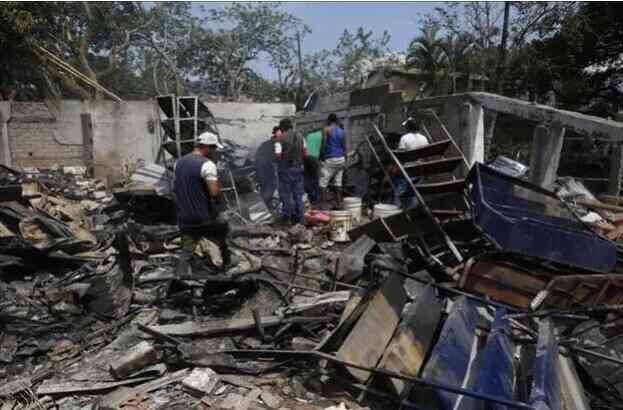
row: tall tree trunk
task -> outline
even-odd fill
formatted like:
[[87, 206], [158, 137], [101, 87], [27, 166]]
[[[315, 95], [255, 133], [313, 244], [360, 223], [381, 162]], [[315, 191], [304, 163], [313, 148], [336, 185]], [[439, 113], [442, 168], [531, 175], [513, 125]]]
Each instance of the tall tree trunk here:
[[303, 89], [303, 79], [302, 62], [301, 45], [300, 32], [297, 32], [297, 55], [298, 59], [299, 81], [299, 85], [296, 98], [296, 108], [298, 109], [302, 107]]
[[494, 91], [499, 94], [501, 94], [503, 90], [504, 82], [504, 77], [506, 61], [509, 21], [510, 8], [511, 2], [506, 0], [505, 4], [503, 26], [501, 42], [499, 48], [498, 62], [497, 67], [495, 79], [495, 84]]

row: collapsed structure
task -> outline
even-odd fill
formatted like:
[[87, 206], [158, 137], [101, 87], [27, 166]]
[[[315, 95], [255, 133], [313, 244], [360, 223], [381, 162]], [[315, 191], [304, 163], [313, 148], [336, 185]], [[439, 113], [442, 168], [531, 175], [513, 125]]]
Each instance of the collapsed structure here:
[[[141, 166], [127, 185], [112, 192], [101, 182], [83, 177], [79, 168], [30, 173], [3, 166], [0, 194], [0, 362], [2, 408], [172, 409], [183, 408], [252, 409], [404, 408], [427, 409], [584, 409], [621, 407], [621, 264], [619, 239], [623, 233], [623, 208], [599, 201], [577, 181], [554, 179], [565, 126], [580, 132], [598, 132], [620, 140], [623, 125], [486, 94], [456, 95], [403, 104], [400, 93], [379, 87], [351, 92], [342, 110], [334, 109], [356, 141], [356, 155], [345, 176], [351, 194], [364, 199], [364, 211], [348, 233], [349, 243], [335, 243], [331, 225], [310, 217], [308, 225], [285, 229], [264, 224], [266, 211], [254, 189], [252, 166], [234, 143], [227, 143], [220, 178], [228, 189], [228, 213], [233, 226], [229, 241], [237, 263], [224, 275], [215, 273], [220, 255], [209, 242], [194, 250], [212, 264], [179, 262], [180, 247], [167, 171], [171, 161]], [[484, 165], [484, 105], [552, 124], [537, 126], [529, 182], [521, 178], [528, 168], [507, 159]], [[163, 150], [175, 156], [184, 152], [210, 111], [197, 100], [160, 99], [164, 116]], [[385, 217], [366, 212], [386, 198], [385, 174], [395, 166], [406, 177], [423, 176], [425, 181], [412, 187], [419, 206]], [[400, 122], [408, 114], [418, 115], [431, 145], [411, 151], [395, 151]], [[314, 130], [326, 113], [312, 110], [298, 116], [299, 131]], [[611, 172], [620, 185], [620, 165]]]

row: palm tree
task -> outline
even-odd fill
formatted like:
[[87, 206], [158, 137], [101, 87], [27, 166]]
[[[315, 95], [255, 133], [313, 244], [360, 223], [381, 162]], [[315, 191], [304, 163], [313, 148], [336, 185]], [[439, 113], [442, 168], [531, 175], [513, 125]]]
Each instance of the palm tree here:
[[448, 35], [441, 45], [447, 57], [452, 80], [452, 94], [457, 92], [456, 82], [457, 74], [460, 73], [466, 75], [469, 83], [470, 67], [470, 59], [472, 54], [477, 47], [477, 44], [474, 38], [470, 33], [460, 32], [461, 33]]
[[443, 80], [446, 75], [449, 62], [448, 56], [443, 46], [443, 41], [437, 37], [439, 31], [439, 27], [435, 25], [426, 25], [421, 29], [422, 33], [421, 35], [412, 40], [407, 51], [407, 66], [415, 67], [423, 71], [428, 78], [428, 86], [434, 94], [439, 94]]

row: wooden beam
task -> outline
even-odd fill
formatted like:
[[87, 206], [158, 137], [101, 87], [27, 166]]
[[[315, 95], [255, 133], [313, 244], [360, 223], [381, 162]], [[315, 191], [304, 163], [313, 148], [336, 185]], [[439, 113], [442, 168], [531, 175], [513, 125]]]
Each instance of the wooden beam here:
[[606, 136], [615, 141], [623, 141], [623, 122], [614, 121], [570, 111], [557, 109], [546, 105], [542, 105], [489, 93], [480, 92], [468, 93], [469, 98], [480, 103], [487, 109], [515, 116], [540, 123], [556, 123], [565, 128], [584, 135], [593, 136]]
[[[381, 358], [399, 322], [401, 312], [407, 300], [407, 296], [404, 290], [402, 278], [394, 273], [385, 281], [383, 285], [376, 293], [336, 354], [339, 359], [355, 363], [367, 367], [375, 367]], [[349, 368], [349, 372], [360, 382], [366, 382], [371, 374], [367, 371]]]

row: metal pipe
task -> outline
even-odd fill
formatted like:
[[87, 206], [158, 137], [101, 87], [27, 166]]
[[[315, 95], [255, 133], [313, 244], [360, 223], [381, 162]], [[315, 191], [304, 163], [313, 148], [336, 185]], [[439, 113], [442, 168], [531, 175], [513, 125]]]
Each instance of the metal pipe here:
[[623, 304], [616, 305], [604, 305], [580, 308], [566, 311], [562, 310], [553, 310], [537, 312], [524, 312], [511, 314], [507, 315], [512, 318], [521, 318], [532, 317], [534, 318], [552, 316], [560, 316], [565, 315], [566, 317], [570, 317], [570, 315], [574, 315], [583, 314], [587, 315], [591, 313], [598, 313], [616, 311], [623, 311]]
[[525, 403], [473, 391], [447, 384], [424, 379], [418, 377], [408, 376], [388, 370], [374, 367], [373, 368], [342, 360], [330, 354], [317, 351], [301, 351], [279, 350], [226, 350], [217, 353], [223, 353], [237, 355], [282, 356], [280, 355], [291, 356], [313, 357], [329, 361], [340, 364], [344, 366], [382, 375], [388, 377], [426, 386], [433, 388], [450, 392], [458, 395], [467, 396], [476, 399], [500, 404], [509, 407], [526, 410], [537, 410], [533, 407]]
[[568, 348], [578, 353], [584, 354], [588, 356], [591, 356], [615, 363], [621, 365], [623, 365], [623, 360], [610, 356], [595, 352], [588, 349], [572, 346], [565, 346]]

